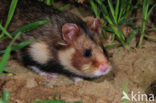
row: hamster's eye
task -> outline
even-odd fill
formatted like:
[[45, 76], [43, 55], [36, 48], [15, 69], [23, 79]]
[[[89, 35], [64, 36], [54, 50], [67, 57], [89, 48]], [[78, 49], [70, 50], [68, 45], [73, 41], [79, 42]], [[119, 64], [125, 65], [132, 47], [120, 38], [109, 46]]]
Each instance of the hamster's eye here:
[[83, 55], [88, 58], [90, 58], [92, 55], [92, 50], [91, 49], [87, 49], [85, 50]]

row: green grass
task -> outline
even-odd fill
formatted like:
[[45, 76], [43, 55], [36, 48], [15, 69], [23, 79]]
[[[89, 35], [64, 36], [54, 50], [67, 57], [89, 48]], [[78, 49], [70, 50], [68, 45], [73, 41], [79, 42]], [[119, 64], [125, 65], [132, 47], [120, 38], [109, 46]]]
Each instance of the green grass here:
[[[0, 76], [4, 70], [6, 66], [6, 64], [10, 56], [11, 51], [13, 50], [20, 49], [31, 43], [35, 41], [36, 40], [29, 41], [25, 41], [14, 46], [13, 45], [16, 39], [24, 32], [29, 31], [38, 27], [39, 26], [44, 24], [50, 22], [49, 20], [37, 21], [30, 24], [28, 24], [17, 29], [13, 32], [11, 33], [7, 32], [7, 28], [10, 22], [15, 10], [16, 5], [18, 1], [19, 0], [12, 0], [12, 3], [11, 3], [8, 15], [8, 18], [4, 27], [3, 27], [1, 23], [0, 25], [0, 29], [2, 32], [1, 37], [0, 35], [0, 40], [4, 40], [5, 39], [10, 38], [12, 39], [10, 43], [5, 50], [1, 51], [0, 52], [3, 53], [4, 53], [0, 61]], [[4, 35], [5, 34], [7, 35]]]
[[8, 91], [4, 91], [3, 93], [2, 91], [2, 98], [0, 98], [0, 103], [9, 103], [9, 101], [10, 93]]
[[[126, 24], [127, 27], [129, 27], [129, 24], [134, 20], [138, 20], [142, 18], [138, 17], [140, 18], [134, 17], [129, 17], [129, 14], [141, 4], [141, 2], [140, 0], [136, 1], [135, 6], [133, 3], [132, 5], [132, 0], [90, 0], [91, 8], [93, 12], [97, 18], [104, 19], [105, 22], [102, 27], [102, 31], [104, 35], [105, 39], [108, 39], [107, 31], [108, 32], [111, 34], [112, 40], [116, 40], [124, 47], [129, 50], [130, 49], [129, 45], [131, 42], [141, 30], [141, 34], [139, 43], [138, 47], [141, 47], [142, 41], [144, 37], [149, 39], [152, 40], [156, 40], [156, 38], [149, 37], [148, 35], [143, 35], [145, 34], [145, 30], [146, 24], [150, 14], [156, 5], [155, 3], [149, 10], [150, 0], [145, 0], [143, 1], [142, 12], [143, 17], [142, 22], [142, 27], [140, 27], [135, 24], [134, 24], [130, 26], [133, 30], [129, 35], [129, 37], [125, 37], [125, 35], [120, 27], [124, 24]], [[109, 49], [119, 45], [115, 44], [112, 44], [107, 46]]]
[[[117, 39], [123, 46], [124, 47], [128, 49], [129, 49], [129, 47], [126, 40], [124, 35], [120, 27], [121, 23], [122, 22], [127, 19], [128, 14], [130, 13], [132, 4], [132, 0], [116, 0], [115, 3], [110, 0], [108, 0], [104, 2], [101, 1], [103, 0], [96, 0], [95, 2], [92, 0], [90, 0], [90, 1], [92, 8], [93, 11], [97, 18], [101, 18], [105, 20], [105, 22], [110, 26], [103, 26], [103, 31], [108, 31], [112, 33], [112, 37], [116, 37]], [[130, 36], [129, 41], [133, 39], [132, 38], [133, 36]], [[107, 40], [107, 36], [105, 33], [104, 38], [105, 36]], [[133, 34], [134, 36], [134, 33], [136, 33], [135, 31]]]
[[155, 4], [150, 8], [149, 9], [150, 4], [150, 0], [143, 0], [142, 14], [143, 18], [142, 16], [142, 23], [141, 30], [141, 34], [140, 39], [138, 44], [138, 48], [141, 48], [144, 37], [145, 37], [152, 40], [156, 40], [156, 39], [153, 38], [148, 36], [149, 35], [145, 35], [145, 30], [147, 22], [148, 19], [152, 11], [156, 6], [156, 4]]
[[[8, 26], [11, 21], [12, 18], [17, 4], [18, 0], [12, 0], [9, 11], [6, 23], [4, 27], [6, 30]], [[2, 32], [0, 36], [0, 38], [4, 36], [4, 32]], [[12, 36], [7, 34], [6, 35], [11, 38], [12, 38]]]
[[105, 47], [106, 50], [108, 50], [114, 47], [119, 46], [119, 44], [115, 43], [116, 44], [111, 44]]
[[[62, 7], [58, 7], [58, 6], [56, 6], [56, 4], [55, 4], [55, 0], [42, 0], [43, 1], [49, 6], [53, 6], [56, 9], [60, 11], [63, 11], [65, 8], [68, 8], [70, 6], [70, 4], [65, 4], [65, 5], [63, 5]], [[41, 1], [41, 0], [40, 0]]]

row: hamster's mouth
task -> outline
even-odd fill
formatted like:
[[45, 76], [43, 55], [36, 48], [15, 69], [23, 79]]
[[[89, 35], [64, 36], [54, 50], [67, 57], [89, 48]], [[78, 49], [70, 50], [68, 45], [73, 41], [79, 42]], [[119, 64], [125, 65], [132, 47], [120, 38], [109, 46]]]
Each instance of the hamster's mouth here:
[[104, 72], [100, 72], [102, 71], [98, 70], [95, 72], [94, 77], [98, 77], [103, 75], [107, 75], [110, 71], [110, 69], [108, 69]]
[[103, 69], [103, 66], [101, 69], [101, 65], [98, 70], [96, 70], [93, 77], [98, 77], [103, 75], [107, 75], [111, 70], [111, 66], [109, 65], [107, 65], [106, 69]]

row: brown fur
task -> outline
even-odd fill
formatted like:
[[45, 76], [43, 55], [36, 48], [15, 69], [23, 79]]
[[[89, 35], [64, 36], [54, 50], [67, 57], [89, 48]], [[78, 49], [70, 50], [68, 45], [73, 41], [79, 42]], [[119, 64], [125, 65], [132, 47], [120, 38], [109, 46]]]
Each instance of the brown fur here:
[[[84, 72], [85, 75], [89, 74], [91, 74], [89, 75], [94, 74], [95, 71], [98, 70], [98, 69], [100, 65], [100, 64], [104, 63], [102, 64], [106, 63], [106, 64], [108, 63], [109, 65], [109, 62], [105, 56], [103, 55], [104, 53], [102, 49], [103, 48], [98, 47], [94, 42], [90, 40], [90, 38], [85, 35], [82, 35], [78, 40], [74, 42], [74, 46], [76, 49], [75, 53], [72, 56], [72, 61], [71, 59], [72, 63], [73, 67], [74, 67], [78, 70], [82, 70], [80, 71]], [[91, 58], [87, 58], [83, 56], [83, 54], [86, 49], [91, 49], [92, 51], [92, 56]], [[84, 66], [87, 67], [88, 65], [88, 69], [84, 68]]]
[[71, 59], [72, 63], [72, 64], [76, 69], [81, 70], [83, 65], [90, 63], [92, 61], [90, 59], [84, 58], [83, 54], [81, 54], [83, 53], [78, 50], [76, 50], [74, 54], [72, 56], [72, 61]]
[[[89, 77], [93, 77], [93, 76], [98, 69], [99, 71], [99, 66], [105, 64], [110, 64], [103, 51], [101, 46], [102, 42], [101, 41], [99, 46], [99, 42], [95, 40], [99, 41], [100, 25], [96, 26], [96, 20], [94, 23], [94, 29], [96, 30], [92, 30], [92, 28], [87, 27], [86, 23], [81, 20], [82, 19], [73, 14], [68, 12], [62, 12], [58, 11], [53, 8], [46, 6], [42, 3], [38, 3], [38, 1], [36, 0], [19, 0], [19, 2], [16, 9], [15, 14], [11, 23], [8, 30], [11, 32], [22, 26], [36, 21], [43, 20], [50, 20], [52, 21], [37, 28], [28, 32], [24, 33], [18, 38], [18, 42], [27, 40], [40, 39], [42, 40], [40, 41], [39, 41], [26, 47], [21, 50], [24, 64], [28, 66], [33, 66], [37, 67], [42, 70], [48, 72], [55, 71], [51, 69], [54, 69], [60, 72], [72, 73], [80, 76]], [[92, 57], [88, 58], [84, 56], [84, 52], [87, 48], [92, 50]], [[3, 2], [6, 0], [2, 0]], [[95, 28], [98, 27], [97, 29]]]

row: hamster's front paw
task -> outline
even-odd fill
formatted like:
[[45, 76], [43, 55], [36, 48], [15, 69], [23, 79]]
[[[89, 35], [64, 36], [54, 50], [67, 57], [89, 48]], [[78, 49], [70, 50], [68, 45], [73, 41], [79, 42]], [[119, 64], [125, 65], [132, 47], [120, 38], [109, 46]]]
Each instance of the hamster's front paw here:
[[31, 69], [39, 75], [44, 77], [49, 80], [53, 78], [57, 78], [58, 76], [58, 74], [56, 73], [49, 73], [41, 71], [38, 67], [34, 66], [29, 66], [27, 67]]

